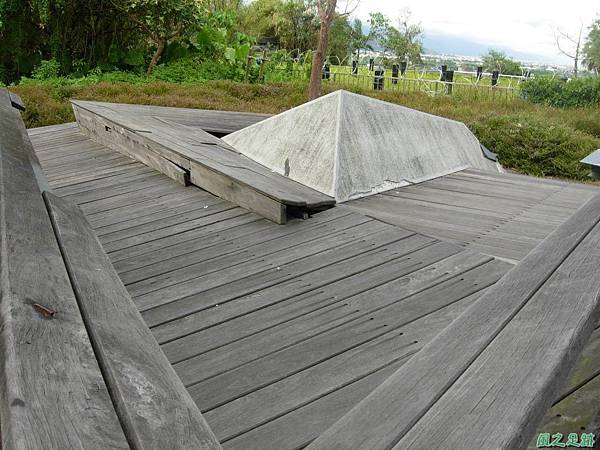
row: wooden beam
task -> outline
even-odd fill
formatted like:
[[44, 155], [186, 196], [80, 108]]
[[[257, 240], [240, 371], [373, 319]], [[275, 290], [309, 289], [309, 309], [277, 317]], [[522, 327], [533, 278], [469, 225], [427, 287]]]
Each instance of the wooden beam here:
[[59, 243], [81, 311], [106, 380], [110, 388], [117, 411], [132, 447], [142, 449], [146, 448], [221, 449], [219, 443], [169, 362], [164, 355], [137, 309], [88, 222], [79, 208], [49, 193], [45, 193], [44, 197], [48, 206]]
[[2, 449], [50, 449], [129, 448], [98, 365], [76, 302], [32, 165], [31, 144], [25, 141], [26, 132], [17, 110], [12, 107], [7, 91], [0, 89], [0, 271], [0, 414]]
[[[256, 212], [277, 223], [285, 223], [288, 207], [308, 215], [309, 211], [334, 206], [334, 199], [274, 172], [241, 154], [223, 141], [201, 129], [186, 126], [168, 119], [149, 115], [152, 109], [144, 116], [132, 113], [127, 105], [115, 105], [90, 102], [73, 101], [73, 107], [80, 126], [94, 140], [116, 150], [129, 152], [131, 156], [166, 173], [154, 160], [158, 158], [190, 172], [195, 171], [195, 175], [189, 174], [194, 184], [249, 210]], [[149, 158], [153, 161], [144, 161]]]
[[281, 224], [286, 223], [287, 218], [286, 205], [274, 200], [249, 186], [236, 181], [221, 173], [214, 171], [207, 167], [199, 163], [192, 161], [190, 171], [190, 179], [191, 183], [217, 196], [258, 214], [276, 223]]
[[598, 319], [600, 284], [597, 272], [600, 261], [600, 196], [596, 196], [545, 240], [473, 305], [409, 361], [308, 447], [314, 449], [432, 448], [519, 448], [527, 443], [537, 424], [555, 398], [562, 382]]
[[142, 142], [143, 138], [139, 134], [101, 116], [93, 113], [73, 103], [73, 109], [81, 131], [95, 141], [155, 169], [171, 178], [184, 186], [188, 184], [188, 176], [185, 169], [188, 161], [165, 149], [159, 153]]

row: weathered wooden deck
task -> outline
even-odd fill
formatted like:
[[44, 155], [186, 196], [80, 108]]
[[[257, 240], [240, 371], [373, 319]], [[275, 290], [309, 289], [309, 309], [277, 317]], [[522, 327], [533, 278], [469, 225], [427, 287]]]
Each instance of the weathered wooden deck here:
[[370, 197], [349, 202], [344, 204], [352, 210], [401, 227], [462, 245], [475, 251], [516, 262], [521, 260], [552, 231], [566, 220], [580, 207], [600, 192], [598, 186], [529, 177], [516, 174], [496, 174], [470, 169], [415, 185], [400, 188]]
[[[597, 406], [583, 395], [598, 396], [600, 332], [594, 331], [566, 386], [559, 387], [565, 370], [555, 368], [580, 350], [598, 314], [595, 277], [598, 201], [564, 226], [562, 222], [595, 193], [595, 188], [511, 175], [494, 176], [468, 171], [318, 212], [306, 220], [293, 219], [281, 226], [199, 188], [180, 184], [144, 164], [88, 139], [74, 123], [28, 131], [53, 194], [44, 194], [77, 297], [86, 289], [106, 301], [113, 295], [128, 297], [109, 276], [114, 267], [146, 324], [199, 409], [224, 449], [297, 449], [314, 443], [315, 448], [350, 448], [339, 444], [347, 439], [363, 449], [355, 435], [382, 448], [429, 448], [438, 441], [453, 445], [466, 436], [465, 448], [477, 448], [478, 439], [497, 435], [501, 442], [513, 442], [532, 430], [521, 424], [529, 416], [537, 420], [555, 399], [539, 431], [593, 429]], [[219, 136], [262, 117], [235, 113], [184, 112], [167, 108], [125, 106], [120, 111], [173, 124], [208, 128]], [[85, 321], [97, 322], [94, 351], [104, 355], [104, 375], [121, 371], [111, 360], [145, 358], [118, 348], [127, 330], [109, 323], [112, 312], [93, 304], [82, 311]], [[401, 392], [422, 373], [429, 374], [418, 386], [433, 386], [413, 404], [385, 409], [399, 400], [383, 388]], [[530, 379], [514, 367], [535, 371], [535, 357], [517, 356], [514, 365], [506, 360], [536, 347], [523, 344], [548, 338], [542, 349], [557, 350]], [[485, 408], [490, 377], [497, 377], [498, 403], [515, 389], [507, 380], [524, 388], [521, 406], [509, 402], [501, 408]], [[480, 392], [484, 407], [465, 430], [455, 423]], [[541, 332], [545, 318], [572, 321], [562, 331]], [[157, 344], [140, 328], [135, 333], [139, 348], [147, 351]], [[112, 265], [101, 277], [90, 276], [103, 259], [106, 251]], [[507, 276], [512, 265], [493, 256], [516, 262], [540, 241], [541, 245]], [[504, 408], [513, 408], [505, 423], [510, 429], [504, 436], [498, 420]], [[369, 437], [360, 427], [372, 421], [381, 431]], [[547, 282], [547, 293], [573, 288], [562, 295], [547, 296], [537, 293]], [[578, 307], [553, 302], [553, 297], [578, 301]], [[474, 435], [478, 426], [491, 427], [495, 433]], [[433, 442], [422, 438], [447, 430]], [[130, 127], [134, 140], [145, 133]], [[98, 236], [103, 249], [94, 247], [94, 233]], [[77, 203], [87, 219], [71, 209]], [[139, 447], [153, 448], [139, 436]], [[99, 288], [98, 282], [112, 285], [110, 291]], [[535, 327], [518, 326], [539, 321]], [[458, 345], [460, 355], [450, 357]], [[493, 314], [489, 321], [480, 312]]]
[[157, 172], [90, 141], [73, 126], [60, 126], [30, 131], [31, 138], [54, 193], [79, 205], [93, 226], [113, 264], [160, 345], [225, 448], [297, 448], [310, 442], [423, 346], [509, 268], [508, 264], [338, 208], [322, 212], [305, 221], [295, 220], [282, 227], [194, 187], [182, 187]]
[[[311, 442], [398, 369], [511, 267], [481, 254], [397, 228], [339, 207], [318, 214], [306, 221], [294, 220], [282, 227], [194, 187], [182, 187], [158, 172], [93, 142], [73, 124], [30, 130], [30, 136], [54, 193], [81, 206], [150, 329], [225, 448], [299, 448]], [[571, 398], [594, 384], [600, 364], [590, 368], [587, 360], [576, 368], [563, 397]], [[597, 332], [583, 354], [598, 346]], [[590, 379], [581, 383], [582, 367]]]

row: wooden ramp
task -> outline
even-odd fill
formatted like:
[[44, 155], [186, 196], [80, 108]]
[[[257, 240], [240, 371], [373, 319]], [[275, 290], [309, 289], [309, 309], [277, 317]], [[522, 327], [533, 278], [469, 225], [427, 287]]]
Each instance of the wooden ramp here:
[[243, 155], [221, 140], [198, 127], [191, 127], [160, 116], [140, 115], [121, 105], [74, 101], [73, 106], [78, 123], [82, 131], [97, 142], [133, 158], [165, 174], [183, 186], [189, 182], [225, 199], [259, 214], [279, 224], [285, 223], [289, 215], [305, 215], [313, 211], [329, 207], [335, 203], [334, 199], [273, 172]]

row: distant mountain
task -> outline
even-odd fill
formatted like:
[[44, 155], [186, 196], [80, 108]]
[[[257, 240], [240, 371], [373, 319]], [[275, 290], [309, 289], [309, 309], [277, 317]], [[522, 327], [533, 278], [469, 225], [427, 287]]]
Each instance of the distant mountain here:
[[466, 56], [480, 56], [487, 53], [491, 48], [505, 52], [510, 57], [521, 61], [536, 62], [559, 63], [563, 62], [559, 56], [555, 58], [516, 51], [510, 48], [496, 45], [486, 45], [466, 38], [444, 33], [426, 31], [424, 37], [423, 41], [425, 53], [436, 54], [446, 54]]
[[[512, 58], [522, 62], [534, 62], [563, 65], [569, 62], [559, 55], [554, 56], [540, 55], [517, 51], [509, 47], [497, 45], [484, 44], [476, 41], [451, 34], [440, 32], [434, 32], [425, 30], [423, 41], [425, 54], [440, 54], [479, 57], [487, 53], [490, 49], [501, 50]], [[370, 41], [369, 43], [375, 51], [382, 51], [381, 45], [374, 41]], [[363, 24], [363, 33], [368, 35], [370, 28], [366, 21]]]

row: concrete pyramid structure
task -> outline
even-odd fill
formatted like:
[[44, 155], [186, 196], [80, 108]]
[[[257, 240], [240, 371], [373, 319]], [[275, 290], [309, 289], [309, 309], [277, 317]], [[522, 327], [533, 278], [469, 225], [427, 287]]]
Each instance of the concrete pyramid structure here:
[[333, 197], [340, 202], [362, 197], [394, 188], [428, 180], [469, 168], [500, 172], [500, 166], [485, 155], [477, 139], [464, 124], [372, 98], [340, 90], [282, 113], [226, 136], [224, 140], [243, 154], [267, 167], [296, 181]]

